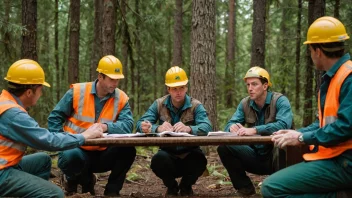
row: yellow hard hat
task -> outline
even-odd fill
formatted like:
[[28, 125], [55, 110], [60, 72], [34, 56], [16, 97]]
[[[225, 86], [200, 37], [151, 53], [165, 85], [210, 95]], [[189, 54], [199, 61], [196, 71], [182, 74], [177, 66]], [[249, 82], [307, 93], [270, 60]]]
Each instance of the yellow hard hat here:
[[36, 61], [28, 59], [21, 59], [12, 64], [8, 70], [7, 75], [4, 79], [10, 82], [18, 84], [41, 84], [45, 86], [50, 87], [50, 83], [49, 85], [45, 80], [45, 76], [44, 72], [42, 68]]
[[270, 76], [268, 72], [264, 69], [258, 66], [253, 66], [255, 67], [250, 68], [247, 72], [244, 78], [243, 77], [244, 81], [246, 78], [252, 78], [252, 77], [264, 79], [268, 81], [269, 88], [270, 86], [271, 88], [272, 84], [270, 80]]
[[187, 75], [185, 71], [181, 68], [177, 66], [172, 66], [167, 72], [165, 76], [165, 85], [169, 87], [175, 87], [180, 86], [187, 85], [188, 81]]
[[119, 59], [112, 55], [107, 55], [100, 59], [97, 70], [99, 73], [102, 73], [113, 79], [122, 79], [124, 78], [122, 65]]
[[341, 42], [346, 40], [350, 38], [346, 32], [346, 30], [344, 26], [338, 19], [331, 17], [326, 16], [317, 19], [311, 24], [308, 30], [307, 37], [307, 41], [304, 42], [304, 44], [322, 43]]

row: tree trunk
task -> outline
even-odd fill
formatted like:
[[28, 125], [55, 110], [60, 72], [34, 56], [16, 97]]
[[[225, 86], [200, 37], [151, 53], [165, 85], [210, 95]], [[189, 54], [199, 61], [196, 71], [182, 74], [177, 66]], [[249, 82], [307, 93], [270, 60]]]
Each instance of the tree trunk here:
[[[12, 62], [11, 47], [11, 38], [9, 30], [8, 32], [6, 26], [2, 26], [1, 29], [1, 35], [3, 35], [3, 43], [4, 49], [0, 48], [0, 50], [3, 50], [4, 52], [4, 58], [3, 56], [0, 60], [0, 64], [3, 66], [0, 69], [0, 75], [4, 77], [7, 73], [7, 67], [4, 66], [11, 62]], [[8, 24], [9, 23], [10, 13], [10, 8], [11, 10], [10, 4], [10, 0], [5, 0], [4, 3], [4, 8], [5, 10], [3, 18], [3, 22], [4, 24]], [[5, 87], [4, 80], [0, 81], [0, 85], [1, 87]]]
[[266, 0], [256, 0], [254, 1], [253, 2], [253, 18], [252, 35], [251, 54], [251, 58], [250, 67], [255, 66], [259, 66], [265, 68], [265, 34], [266, 14], [265, 10], [266, 6]]
[[[279, 65], [280, 63], [280, 75], [283, 77], [288, 76], [286, 75], [292, 72], [290, 72], [292, 68], [291, 64], [288, 63], [287, 59], [289, 58], [290, 54], [289, 55], [288, 45], [290, 38], [286, 36], [281, 36], [283, 37], [279, 37], [280, 44], [278, 45], [280, 50]], [[287, 0], [283, 0], [282, 4], [282, 19], [280, 23], [280, 35], [288, 35], [289, 28], [287, 26], [287, 21], [290, 21], [289, 8], [285, 6], [289, 5], [289, 1]], [[281, 81], [280, 85], [282, 94], [287, 95], [288, 93], [289, 85], [289, 81], [285, 80]]]
[[[313, 21], [310, 23], [309, 24], [313, 23], [316, 19], [321, 17], [324, 16], [325, 16], [325, 0], [315, 0], [314, 6]], [[325, 72], [315, 69], [315, 78], [316, 82], [315, 93], [316, 99], [318, 96], [318, 94], [317, 94], [320, 88], [321, 82], [321, 78], [324, 73]]]
[[56, 75], [54, 76], [56, 83], [54, 89], [56, 89], [56, 101], [59, 101], [60, 99], [60, 84], [61, 86], [60, 79], [60, 73], [59, 54], [59, 45], [58, 41], [59, 37], [59, 32], [58, 34], [59, 25], [58, 20], [59, 22], [58, 15], [59, 17], [59, 12], [58, 8], [59, 0], [55, 0], [55, 15], [54, 19], [55, 27], [54, 40], [55, 60], [55, 64], [56, 72], [55, 70]]
[[338, 19], [340, 18], [340, 13], [339, 15], [340, 7], [340, 0], [335, 0], [334, 11], [334, 17]]
[[301, 41], [301, 27], [302, 9], [302, 0], [297, 0], [298, 2], [297, 20], [296, 37], [296, 52], [295, 71], [295, 108], [296, 112], [298, 112], [300, 108], [300, 92], [301, 94], [300, 85], [301, 80], [300, 73], [300, 55], [301, 51], [300, 48], [302, 44]]
[[25, 28], [22, 34], [21, 59], [26, 58], [31, 59], [36, 61], [38, 60], [37, 51], [37, 44], [36, 46], [37, 38], [37, 33], [36, 35], [37, 27], [37, 0], [22, 0], [22, 24]]
[[69, 84], [71, 84], [79, 82], [79, 43], [80, 21], [80, 0], [70, 0], [70, 28], [69, 45], [69, 49], [68, 70], [68, 80]]
[[[156, 74], [157, 72], [158, 71], [157, 66], [157, 60], [156, 45], [154, 40], [152, 43], [152, 48], [153, 64], [153, 73]], [[154, 89], [153, 92], [153, 98], [157, 98], [157, 91], [159, 86], [158, 81], [157, 75], [155, 75], [153, 78]]]
[[193, 0], [192, 17], [192, 33], [191, 56], [191, 91], [191, 96], [201, 101], [207, 110], [210, 120], [213, 125], [213, 129], [217, 131], [217, 124], [216, 91], [215, 87], [216, 85], [216, 55], [215, 51], [216, 47], [216, 31], [215, 27], [216, 23], [216, 5], [215, 0]]
[[66, 26], [65, 25], [65, 30], [63, 50], [63, 61], [61, 69], [61, 81], [62, 93], [66, 92], [68, 87], [67, 84], [69, 84], [67, 72], [68, 72], [68, 68], [67, 49], [69, 33], [70, 22], [71, 14], [71, 7], [70, 5], [69, 9]]
[[[305, 100], [304, 105], [303, 124], [303, 127], [307, 126], [313, 122], [313, 102], [314, 96], [317, 96], [316, 92], [313, 92], [313, 81], [314, 77], [313, 72], [313, 68], [315, 67], [311, 58], [310, 55], [309, 45], [307, 45], [306, 62], [307, 66], [305, 71], [306, 75], [305, 86], [305, 92], [304, 96]], [[310, 2], [309, 0], [308, 11], [308, 22], [309, 26], [318, 18], [322, 16], [325, 12], [325, 4], [326, 3], [321, 0], [311, 0]], [[320, 88], [320, 77], [317, 81], [316, 90], [319, 90], [318, 85]], [[317, 78], [319, 74], [316, 74], [315, 77]]]
[[103, 1], [101, 0], [94, 0], [94, 40], [92, 43], [92, 49], [91, 53], [92, 53], [91, 57], [90, 74], [90, 80], [92, 81], [96, 79], [97, 78], [97, 74], [96, 70], [98, 65], [99, 60], [102, 58], [102, 31], [103, 11]]
[[173, 55], [172, 66], [178, 66], [182, 67], [182, 28], [183, 4], [183, 0], [175, 0], [176, 6], [176, 8], [174, 16], [175, 23], [174, 24], [174, 36]]
[[236, 1], [234, 0], [229, 0], [228, 6], [229, 8], [228, 32], [227, 37], [227, 54], [226, 59], [225, 80], [225, 105], [228, 109], [229, 108], [233, 107], [234, 92], [235, 84], [235, 78], [234, 74], [236, 62], [235, 64], [235, 49], [236, 33], [235, 35], [236, 29]]
[[102, 40], [102, 50], [103, 56], [108, 55], [115, 55], [115, 45], [116, 41], [115, 37], [116, 25], [116, 0], [104, 0], [103, 9], [103, 19]]
[[[139, 38], [140, 32], [140, 11], [139, 6], [140, 2], [139, 0], [135, 0], [135, 11], [137, 16], [135, 17], [136, 21], [135, 19], [136, 32], [135, 33], [136, 37], [135, 41], [136, 57], [135, 55], [136, 63], [136, 70], [135, 74], [133, 70], [131, 71], [132, 75], [132, 76], [137, 78], [136, 87], [132, 86], [132, 95], [133, 93], [135, 97], [131, 98], [134, 99], [132, 100], [131, 109], [133, 110], [137, 109], [137, 115], [140, 115], [140, 95], [138, 91], [140, 86], [141, 86], [140, 83], [141, 76], [140, 71], [140, 53], [141, 47]], [[136, 109], [136, 106], [133, 104], [135, 104], [135, 101], [136, 101], [138, 105]], [[134, 80], [132, 80], [132, 84], [134, 84]], [[135, 99], [133, 98], [137, 98], [137, 100], [133, 100]]]
[[125, 77], [123, 81], [122, 88], [124, 90], [127, 92], [128, 91], [129, 71], [128, 61], [129, 55], [128, 51], [129, 40], [129, 36], [126, 18], [126, 8], [127, 0], [121, 0], [120, 8], [121, 8], [122, 21], [121, 26], [122, 24], [122, 43], [121, 56], [122, 54], [121, 60], [123, 65], [123, 69]]

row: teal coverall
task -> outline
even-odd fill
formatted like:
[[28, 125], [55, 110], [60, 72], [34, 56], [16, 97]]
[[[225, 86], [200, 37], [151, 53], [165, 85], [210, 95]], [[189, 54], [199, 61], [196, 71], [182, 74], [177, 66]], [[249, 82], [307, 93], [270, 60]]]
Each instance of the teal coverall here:
[[[347, 150], [339, 156], [330, 159], [311, 161], [305, 161], [289, 167], [275, 173], [264, 180], [261, 190], [263, 197], [304, 197], [335, 198], [338, 191], [352, 188], [352, 150]], [[320, 145], [326, 147], [332, 146], [348, 140], [352, 138], [352, 121], [351, 117], [352, 113], [352, 77], [350, 74], [345, 80], [342, 85], [339, 98], [340, 104], [338, 111], [338, 117], [336, 121], [321, 128], [319, 126], [319, 120], [305, 128], [298, 130], [303, 133], [304, 143], [308, 145]], [[323, 75], [320, 90], [321, 109], [324, 109], [326, 96], [330, 82], [334, 75], [343, 63], [350, 59], [350, 55], [346, 54], [334, 64], [332, 68]]]

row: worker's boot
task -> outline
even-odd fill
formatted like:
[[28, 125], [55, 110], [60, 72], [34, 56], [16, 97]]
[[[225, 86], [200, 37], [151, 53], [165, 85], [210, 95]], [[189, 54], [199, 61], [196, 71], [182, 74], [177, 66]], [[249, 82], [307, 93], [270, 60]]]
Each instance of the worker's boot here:
[[94, 187], [96, 183], [97, 179], [94, 173], [92, 173], [91, 180], [84, 184], [81, 184], [82, 188], [82, 193], [88, 193], [88, 191], [91, 195], [95, 195], [95, 192]]
[[65, 194], [67, 196], [73, 195], [73, 194], [77, 193], [77, 189], [78, 183], [76, 180], [67, 180], [67, 179], [66, 175], [62, 173], [61, 176], [61, 183], [64, 188]]

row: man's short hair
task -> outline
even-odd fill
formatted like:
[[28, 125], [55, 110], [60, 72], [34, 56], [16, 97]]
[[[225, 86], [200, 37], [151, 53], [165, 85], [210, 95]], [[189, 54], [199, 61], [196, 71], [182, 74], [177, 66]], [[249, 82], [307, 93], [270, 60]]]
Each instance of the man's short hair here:
[[20, 97], [26, 90], [31, 89], [34, 93], [36, 92], [36, 88], [43, 85], [39, 84], [19, 84], [11, 82], [8, 82], [8, 86], [7, 91], [13, 94], [17, 97]]
[[338, 58], [342, 57], [345, 53], [345, 43], [343, 42], [334, 42], [330, 43], [318, 43], [310, 44], [315, 51], [318, 48], [320, 48], [325, 55], [330, 58]]

